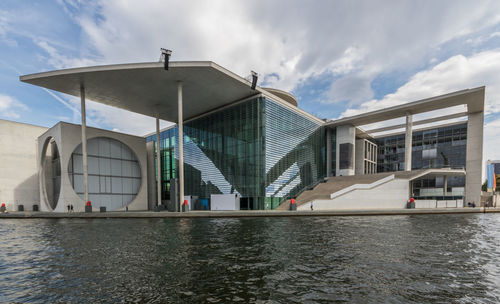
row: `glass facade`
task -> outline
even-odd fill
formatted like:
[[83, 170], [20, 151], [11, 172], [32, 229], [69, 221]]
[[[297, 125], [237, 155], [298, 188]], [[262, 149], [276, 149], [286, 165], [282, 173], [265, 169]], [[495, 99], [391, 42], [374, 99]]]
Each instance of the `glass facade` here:
[[[421, 131], [413, 132], [412, 143], [412, 170], [431, 168], [465, 168], [466, 164], [467, 123], [461, 123], [459, 124]], [[405, 144], [405, 133], [391, 136], [377, 138], [375, 141], [378, 146], [378, 151], [377, 168], [378, 172], [384, 172], [403, 171], [405, 166], [404, 162]], [[449, 177], [447, 181], [447, 190], [443, 193], [443, 188], [444, 182], [442, 177], [427, 179], [421, 179], [413, 182], [414, 195], [419, 198], [441, 198], [444, 196], [449, 197], [449, 199], [462, 198], [464, 192], [465, 182], [465, 177], [461, 176]]]
[[[103, 137], [92, 138], [87, 141], [88, 163], [88, 177], [89, 199], [95, 207], [105, 206], [109, 210], [116, 210], [126, 206], [134, 199], [139, 191], [141, 184], [141, 173], [140, 166], [136, 157], [130, 148], [124, 144], [114, 139]], [[81, 144], [73, 151], [68, 164], [68, 173], [70, 181], [76, 193], [80, 198], [84, 199], [83, 170], [82, 149]]]
[[[256, 209], [275, 208], [285, 199], [296, 194], [303, 189], [325, 176], [324, 168], [325, 150], [324, 144], [325, 138], [324, 130], [319, 123], [309, 119], [273, 101], [263, 98], [256, 98], [184, 123], [184, 145], [185, 195], [191, 195], [209, 199], [211, 194], [225, 194], [236, 193], [241, 196], [240, 203], [242, 209]], [[170, 199], [170, 178], [177, 178], [176, 165], [178, 152], [176, 146], [178, 133], [176, 127], [161, 132], [160, 139], [162, 182], [162, 199]], [[156, 142], [156, 135], [151, 135], [146, 140]]]
[[333, 128], [331, 131], [330, 135], [331, 137], [331, 153], [332, 171], [331, 176], [336, 176], [336, 150], [337, 140], [336, 128]]
[[266, 205], [269, 204], [274, 209], [285, 199], [296, 196], [300, 191], [322, 179], [326, 176], [326, 130], [320, 124], [274, 102], [266, 99], [265, 104], [265, 182]]

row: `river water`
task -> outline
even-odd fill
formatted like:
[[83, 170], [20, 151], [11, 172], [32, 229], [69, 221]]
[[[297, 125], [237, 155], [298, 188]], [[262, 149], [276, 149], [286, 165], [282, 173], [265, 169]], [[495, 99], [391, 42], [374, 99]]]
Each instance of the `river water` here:
[[500, 214], [469, 214], [465, 215], [442, 215], [272, 218], [194, 219], [0, 219], [0, 302], [45, 303], [177, 303], [232, 303], [236, 302], [279, 303], [319, 303], [342, 302], [373, 303], [500, 303]]

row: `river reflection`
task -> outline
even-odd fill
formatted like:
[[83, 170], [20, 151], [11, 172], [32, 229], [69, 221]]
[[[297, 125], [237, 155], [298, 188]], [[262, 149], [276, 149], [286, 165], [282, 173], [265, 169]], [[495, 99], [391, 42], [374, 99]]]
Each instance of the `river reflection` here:
[[0, 219], [0, 302], [62, 302], [66, 303], [125, 302], [152, 303], [191, 302], [327, 303], [337, 301], [368, 303], [476, 302], [495, 303], [500, 301], [500, 261], [500, 214], [473, 214], [469, 215], [437, 215], [353, 217], [194, 219], [95, 219], [26, 220]]

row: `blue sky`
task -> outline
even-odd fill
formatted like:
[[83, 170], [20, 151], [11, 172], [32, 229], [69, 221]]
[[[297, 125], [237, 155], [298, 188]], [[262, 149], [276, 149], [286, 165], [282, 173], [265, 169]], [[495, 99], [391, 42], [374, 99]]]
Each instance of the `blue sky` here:
[[[259, 73], [260, 84], [290, 91], [299, 98], [299, 107], [321, 118], [337, 118], [486, 84], [485, 159], [500, 159], [500, 149], [495, 149], [500, 134], [500, 1], [305, 1], [89, 1], [69, 0], [47, 1], [17, 1], [5, 0], [0, 2], [0, 118], [50, 127], [59, 121], [80, 122], [78, 99], [19, 82], [19, 75], [64, 68], [92, 65], [158, 60], [160, 46], [174, 50], [172, 60], [212, 60], [246, 78], [252, 69]], [[142, 135], [154, 130], [154, 119], [88, 102], [88, 125]]]

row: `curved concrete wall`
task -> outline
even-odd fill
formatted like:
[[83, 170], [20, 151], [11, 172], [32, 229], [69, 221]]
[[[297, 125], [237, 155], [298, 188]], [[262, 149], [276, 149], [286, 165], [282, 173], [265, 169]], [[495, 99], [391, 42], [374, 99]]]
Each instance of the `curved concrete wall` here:
[[[85, 202], [78, 196], [74, 190], [68, 175], [68, 165], [71, 155], [77, 146], [81, 144], [81, 126], [62, 122], [60, 122], [38, 138], [38, 143], [39, 151], [41, 151], [47, 138], [53, 137], [59, 149], [61, 164], [61, 187], [58, 203], [54, 210], [50, 209], [45, 199], [45, 195], [40, 190], [40, 206], [42, 211], [67, 212], [67, 204], [73, 204], [76, 212], [84, 211]], [[87, 139], [98, 137], [107, 137], [118, 140], [128, 146], [135, 154], [139, 163], [141, 172], [141, 184], [137, 195], [128, 206], [129, 210], [147, 210], [147, 195], [148, 191], [147, 172], [146, 145], [145, 138], [105, 130], [87, 127]], [[40, 152], [37, 158], [38, 163], [41, 164], [42, 156]], [[40, 178], [40, 189], [43, 189], [42, 181], [44, 179]], [[99, 206], [94, 206], [94, 211], [99, 211]], [[39, 166], [39, 174], [41, 177], [41, 166]], [[124, 207], [118, 210], [124, 210]]]

